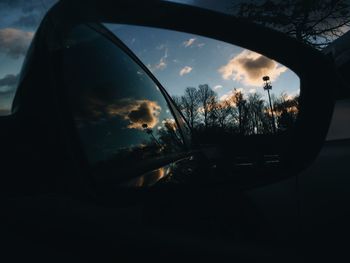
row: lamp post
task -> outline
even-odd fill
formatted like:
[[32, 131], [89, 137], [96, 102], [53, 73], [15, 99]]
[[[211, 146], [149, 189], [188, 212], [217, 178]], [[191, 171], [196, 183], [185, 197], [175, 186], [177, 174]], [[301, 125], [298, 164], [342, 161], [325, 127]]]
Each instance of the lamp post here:
[[162, 148], [161, 144], [159, 142], [156, 138], [153, 133], [153, 131], [150, 127], [149, 129], [148, 126], [145, 122], [143, 125], [142, 123], [142, 127], [146, 133], [150, 135], [159, 147]]
[[276, 133], [275, 119], [274, 114], [274, 113], [271, 101], [270, 92], [270, 91], [272, 88], [271, 82], [269, 76], [265, 76], [262, 78], [265, 83], [263, 88], [267, 91], [269, 100], [270, 107], [272, 120], [272, 124], [273, 132]]

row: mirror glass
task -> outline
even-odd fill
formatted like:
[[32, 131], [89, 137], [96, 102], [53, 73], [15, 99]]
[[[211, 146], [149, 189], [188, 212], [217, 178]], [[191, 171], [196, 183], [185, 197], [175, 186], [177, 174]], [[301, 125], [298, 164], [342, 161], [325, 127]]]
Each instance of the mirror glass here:
[[[139, 185], [151, 184], [165, 177], [180, 181], [166, 166], [181, 160], [174, 167], [183, 167], [177, 171], [194, 171], [192, 164], [194, 159], [190, 156], [193, 142], [198, 142], [204, 154], [214, 156], [218, 151], [217, 159], [227, 158], [225, 164], [230, 166], [229, 171], [242, 171], [248, 167], [274, 166], [279, 164], [284, 151], [288, 150], [288, 138], [293, 133], [299, 110], [300, 81], [297, 75], [285, 66], [270, 58], [250, 50], [220, 41], [196, 35], [167, 30], [146, 27], [114, 24], [82, 24], [72, 28], [64, 37], [63, 60], [63, 82], [68, 95], [73, 119], [87, 159], [98, 175], [106, 182], [111, 178], [113, 182], [120, 183], [161, 168], [164, 172], [142, 177], [142, 181], [131, 182], [131, 185]], [[186, 178], [192, 176], [184, 173]]]
[[284, 150], [286, 138], [292, 133], [299, 111], [300, 78], [289, 68], [270, 58], [250, 50], [214, 39], [186, 33], [162, 29], [141, 26], [114, 24], [105, 24], [105, 26], [131, 49], [156, 77], [171, 96], [202, 145], [211, 144], [219, 144], [228, 146], [228, 151], [239, 159], [252, 159], [247, 156], [260, 150], [265, 159], [278, 162], [278, 155]]
[[151, 169], [158, 168], [156, 162], [185, 151], [185, 147], [178, 123], [167, 101], [160, 88], [124, 48], [97, 29], [87, 25], [80, 25], [73, 28], [66, 37], [63, 52], [63, 81], [69, 97], [73, 118], [87, 158], [90, 165], [98, 170], [111, 168], [112, 173], [108, 174], [117, 182]]

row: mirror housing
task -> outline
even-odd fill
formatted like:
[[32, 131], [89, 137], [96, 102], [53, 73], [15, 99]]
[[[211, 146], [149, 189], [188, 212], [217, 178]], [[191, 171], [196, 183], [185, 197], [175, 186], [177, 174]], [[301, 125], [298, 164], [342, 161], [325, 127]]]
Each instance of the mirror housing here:
[[[251, 176], [246, 178], [247, 182], [253, 179], [256, 185], [269, 183], [294, 175], [304, 169], [314, 160], [321, 148], [327, 133], [334, 105], [334, 86], [339, 85], [332, 61], [320, 52], [280, 33], [235, 17], [195, 7], [163, 1], [117, 1], [107, 0], [85, 1], [81, 0], [75, 1], [63, 0], [56, 4], [49, 12], [39, 28], [30, 52], [28, 60], [36, 60], [35, 64], [44, 67], [52, 62], [54, 55], [51, 54], [60, 49], [60, 37], [74, 25], [84, 23], [114, 23], [147, 26], [190, 33], [212, 38], [244, 47], [267, 56], [287, 66], [299, 76], [301, 84], [299, 117], [289, 141], [285, 143], [286, 150], [281, 158], [281, 165], [277, 167], [272, 166], [253, 168], [248, 171]], [[48, 118], [55, 120], [48, 125], [65, 144], [64, 150], [78, 168], [82, 163], [82, 153], [78, 138], [74, 131], [74, 126], [66, 97], [60, 89], [59, 85], [49, 86], [53, 89], [47, 92], [47, 86], [36, 87], [31, 90], [23, 89], [20, 84], [15, 100], [14, 107], [22, 117], [23, 121], [29, 124], [32, 119], [40, 115], [36, 120], [37, 125], [44, 125]], [[44, 100], [35, 94], [47, 94], [51, 99]], [[21, 79], [25, 79], [29, 71], [24, 67]], [[51, 69], [59, 72], [56, 65], [52, 65]], [[50, 108], [47, 112], [42, 112], [41, 108]], [[37, 102], [41, 107], [32, 107]], [[196, 18], [195, 24], [192, 17]], [[86, 166], [82, 170], [87, 171]]]

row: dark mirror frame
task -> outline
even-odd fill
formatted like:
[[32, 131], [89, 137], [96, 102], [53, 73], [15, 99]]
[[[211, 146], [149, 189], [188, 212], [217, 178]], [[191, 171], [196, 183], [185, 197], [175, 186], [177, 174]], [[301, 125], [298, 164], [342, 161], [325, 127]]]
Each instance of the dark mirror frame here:
[[[37, 60], [36, 64], [46, 65], [51, 82], [55, 78], [51, 72], [59, 72], [59, 66], [49, 62], [57, 60], [55, 51], [59, 50], [58, 44], [62, 38], [62, 34], [74, 25], [84, 23], [112, 23], [140, 25], [179, 31], [208, 37], [243, 47], [262, 54], [281, 63], [292, 70], [299, 76], [301, 83], [299, 116], [291, 139], [286, 146], [287, 151], [281, 159], [282, 165], [277, 168], [271, 168], [259, 169], [250, 171], [251, 175], [264, 184], [277, 181], [298, 173], [310, 164], [317, 155], [322, 146], [327, 133], [334, 106], [334, 85], [338, 85], [337, 77], [331, 60], [319, 52], [280, 33], [225, 14], [185, 5], [161, 1], [132, 1], [94, 0], [90, 1], [76, 0], [77, 1], [62, 0], [53, 7], [46, 16], [41, 25], [32, 44], [28, 60]], [[66, 152], [74, 166], [84, 175], [89, 169], [83, 159], [83, 154], [76, 135], [74, 124], [69, 111], [68, 102], [59, 85], [52, 86], [52, 90], [43, 92], [48, 86], [35, 87], [31, 90], [21, 89], [21, 83], [15, 99], [13, 110], [19, 114], [30, 116], [46, 122], [49, 115], [54, 120], [51, 124], [64, 145], [62, 152]], [[47, 112], [43, 113], [33, 108], [32, 104], [40, 99], [35, 95], [41, 92], [48, 95], [44, 102], [40, 101], [42, 107], [52, 106]], [[22, 71], [21, 82], [29, 75], [30, 71], [24, 66]], [[324, 105], [320, 109], [317, 105]], [[251, 176], [246, 180], [252, 180]]]

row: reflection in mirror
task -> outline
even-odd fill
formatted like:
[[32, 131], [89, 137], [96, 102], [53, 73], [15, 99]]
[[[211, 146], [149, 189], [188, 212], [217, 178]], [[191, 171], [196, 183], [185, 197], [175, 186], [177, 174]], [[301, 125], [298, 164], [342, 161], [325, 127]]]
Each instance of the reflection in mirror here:
[[270, 157], [283, 150], [285, 138], [291, 134], [295, 125], [299, 110], [299, 104], [300, 82], [298, 76], [290, 69], [274, 60], [250, 50], [224, 42], [196, 35], [175, 31], [132, 25], [106, 24], [106, 26], [132, 50], [157, 78], [165, 88], [183, 114], [196, 136], [202, 144], [218, 144], [225, 145], [230, 148], [230, 152], [237, 152], [238, 159], [245, 159], [242, 155], [258, 151], [264, 152], [264, 159], [273, 163], [277, 158]]
[[106, 169], [112, 166], [117, 168], [109, 171], [118, 171], [118, 175], [110, 174], [116, 181], [129, 178], [132, 173], [136, 174], [144, 172], [152, 168], [151, 161], [174, 154], [178, 154], [184, 151], [184, 144], [176, 121], [160, 89], [142, 68], [119, 46], [104, 35], [84, 24], [76, 27], [66, 36], [64, 50], [64, 83], [69, 95], [74, 120], [89, 162], [94, 166]]

